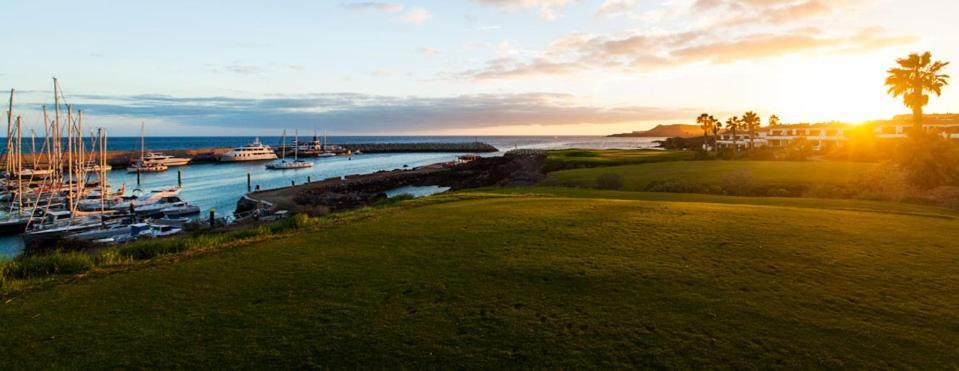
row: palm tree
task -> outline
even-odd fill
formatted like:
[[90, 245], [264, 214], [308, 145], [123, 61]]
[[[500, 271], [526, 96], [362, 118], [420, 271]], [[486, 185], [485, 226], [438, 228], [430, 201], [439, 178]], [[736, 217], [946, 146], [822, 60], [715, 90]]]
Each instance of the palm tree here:
[[897, 98], [902, 96], [904, 105], [912, 109], [913, 114], [914, 132], [919, 133], [922, 129], [922, 108], [928, 104], [929, 97], [926, 93], [931, 92], [940, 97], [942, 87], [948, 84], [950, 76], [940, 73], [950, 62], [932, 61], [932, 56], [929, 51], [921, 55], [914, 53], [905, 58], [898, 59], [897, 63], [900, 67], [888, 69], [885, 85], [889, 87], [887, 93]]
[[708, 134], [711, 129], [710, 115], [706, 113], [702, 113], [697, 119], [697, 123], [699, 123], [701, 128], [704, 133], [703, 137], [704, 141], [703, 145], [705, 149], [708, 144], [708, 140], [707, 138]]
[[741, 123], [749, 133], [750, 136], [749, 141], [749, 148], [752, 149], [754, 148], [754, 139], [756, 135], [756, 130], [761, 124], [761, 119], [754, 111], [750, 111], [745, 113], [741, 121]]
[[771, 115], [768, 121], [768, 125], [771, 126], [777, 126], [781, 124], [781, 122], [780, 118], [776, 115]]
[[710, 120], [712, 124], [713, 144], [713, 149], [716, 154], [718, 154], [718, 135], [723, 125], [721, 121], [710, 115]]
[[741, 127], [741, 123], [740, 119], [736, 116], [729, 118], [726, 122], [726, 128], [731, 131], [733, 140], [734, 153], [738, 153], [737, 136], [737, 130]]

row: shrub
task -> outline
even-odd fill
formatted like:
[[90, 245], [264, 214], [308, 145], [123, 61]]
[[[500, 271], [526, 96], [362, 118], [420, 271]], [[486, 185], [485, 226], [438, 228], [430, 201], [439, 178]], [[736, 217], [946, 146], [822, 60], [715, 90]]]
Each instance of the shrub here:
[[181, 238], [174, 238], [172, 239], [144, 240], [135, 242], [124, 246], [118, 249], [117, 252], [121, 257], [136, 259], [140, 260], [147, 259], [163, 255], [178, 253], [190, 249], [185, 239]]
[[748, 196], [753, 194], [756, 186], [752, 176], [748, 171], [743, 170], [739, 170], [728, 175], [723, 178], [721, 185], [724, 194], [728, 195], [743, 196]]
[[805, 197], [820, 198], [848, 198], [852, 196], [852, 192], [844, 186], [825, 184], [815, 186], [806, 191], [803, 196]]
[[569, 151], [564, 154], [568, 157], [597, 157], [598, 153], [594, 151], [584, 150], [572, 150], [574, 151]]
[[644, 191], [651, 192], [689, 193], [709, 193], [708, 187], [700, 184], [695, 184], [680, 180], [666, 180], [664, 181], [652, 181], [644, 187]]
[[784, 188], [774, 187], [776, 188], [771, 188], [767, 190], [766, 195], [772, 197], [790, 197], [794, 196], [793, 193], [788, 190]]
[[873, 170], [863, 174], [857, 178], [850, 181], [848, 188], [855, 191], [854, 197], [863, 199], [893, 201], [903, 201], [911, 195], [915, 193], [914, 187], [910, 184], [906, 173], [892, 163], [888, 162], [884, 162], [878, 166]]
[[622, 188], [623, 185], [622, 176], [618, 174], [612, 173], [605, 173], [597, 176], [597, 188], [607, 190], [616, 190]]
[[26, 279], [59, 274], [74, 274], [88, 271], [94, 267], [93, 261], [89, 255], [74, 252], [70, 253], [55, 252], [50, 254], [42, 255], [25, 255], [6, 263], [3, 267], [3, 275], [5, 278]]
[[384, 198], [377, 201], [373, 206], [388, 206], [402, 201], [411, 200], [417, 198], [413, 195], [408, 193], [402, 193], [404, 194], [399, 194], [392, 197]]
[[928, 133], [911, 137], [901, 145], [896, 158], [897, 164], [906, 174], [907, 178], [911, 184], [922, 189], [929, 189], [946, 185], [959, 185], [959, 169], [956, 165], [959, 161], [959, 146], [933, 133]]

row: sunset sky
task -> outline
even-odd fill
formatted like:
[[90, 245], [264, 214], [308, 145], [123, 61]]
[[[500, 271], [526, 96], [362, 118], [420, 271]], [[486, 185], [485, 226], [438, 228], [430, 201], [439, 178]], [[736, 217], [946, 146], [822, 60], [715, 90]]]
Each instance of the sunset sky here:
[[[107, 126], [114, 135], [135, 135], [142, 120], [152, 135], [278, 135], [281, 129], [328, 128], [332, 134], [568, 135], [573, 134], [605, 134], [643, 129], [658, 123], [692, 122], [701, 111], [723, 117], [754, 109], [765, 118], [774, 113], [788, 122], [885, 118], [908, 111], [883, 88], [884, 71], [909, 52], [931, 50], [936, 58], [959, 63], [959, 45], [952, 40], [959, 31], [959, 1], [951, 0], [596, 0], [466, 0], [373, 2], [371, 1], [172, 1], [154, 2], [78, 1], [19, 1], [6, 3], [1, 13], [5, 57], [0, 60], [0, 88], [19, 90], [16, 109], [31, 126], [39, 123], [38, 104], [52, 102], [51, 76], [58, 76], [68, 100], [85, 110], [89, 124]], [[926, 109], [930, 112], [959, 111], [959, 89], [950, 87]], [[946, 72], [958, 76], [955, 63]]]

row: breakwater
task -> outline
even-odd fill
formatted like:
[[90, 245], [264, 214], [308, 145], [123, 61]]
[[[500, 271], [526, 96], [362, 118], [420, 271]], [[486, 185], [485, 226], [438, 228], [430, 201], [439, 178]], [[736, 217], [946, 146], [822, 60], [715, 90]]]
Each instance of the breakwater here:
[[476, 153], [488, 153], [500, 151], [494, 146], [483, 142], [445, 143], [376, 143], [354, 144], [344, 144], [343, 147], [355, 152], [358, 151], [366, 153], [391, 153], [414, 152], [453, 152]]
[[489, 186], [508, 186], [536, 184], [545, 178], [544, 168], [546, 156], [543, 151], [519, 151], [508, 153], [501, 157], [480, 158], [467, 162], [452, 162], [432, 164], [411, 169], [385, 171], [331, 178], [316, 182], [249, 193], [239, 200], [235, 211], [237, 215], [247, 214], [255, 210], [267, 211], [265, 205], [272, 210], [287, 210], [294, 213], [302, 212], [316, 215], [371, 205], [385, 197], [385, 191], [406, 186], [446, 186], [453, 190]]
[[[353, 152], [376, 153], [486, 153], [499, 151], [496, 147], [489, 144], [480, 142], [458, 143], [379, 143], [357, 144], [345, 144], [341, 146]], [[207, 148], [185, 149], [157, 149], [151, 151], [184, 158], [190, 158], [192, 163], [203, 163], [216, 162], [220, 155], [229, 151], [233, 147], [211, 147]], [[134, 150], [125, 150], [121, 151], [107, 151], [107, 165], [116, 168], [122, 168], [139, 158], [141, 152]], [[34, 156], [30, 154], [24, 154], [23, 159], [25, 166], [32, 165]], [[38, 159], [41, 164], [45, 163], [47, 157], [39, 154]], [[88, 159], [94, 155], [89, 153]]]

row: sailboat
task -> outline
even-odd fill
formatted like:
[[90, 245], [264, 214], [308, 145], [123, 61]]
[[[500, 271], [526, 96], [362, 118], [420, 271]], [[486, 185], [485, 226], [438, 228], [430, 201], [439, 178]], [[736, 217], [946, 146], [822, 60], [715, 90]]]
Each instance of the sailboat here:
[[141, 122], [141, 138], [140, 159], [126, 169], [129, 173], [148, 172], [163, 172], [168, 170], [168, 166], [163, 162], [151, 160], [147, 161], [145, 157], [144, 125]]
[[[305, 161], [298, 158], [299, 146], [294, 144], [294, 161], [287, 161], [285, 158], [286, 153], [285, 149], [286, 143], [285, 141], [286, 137], [286, 133], [284, 129], [283, 138], [283, 144], [282, 159], [270, 163], [266, 165], [266, 169], [278, 170], [308, 168], [313, 166], [312, 162]], [[294, 143], [298, 142], [298, 131], [295, 135], [296, 137]]]

